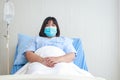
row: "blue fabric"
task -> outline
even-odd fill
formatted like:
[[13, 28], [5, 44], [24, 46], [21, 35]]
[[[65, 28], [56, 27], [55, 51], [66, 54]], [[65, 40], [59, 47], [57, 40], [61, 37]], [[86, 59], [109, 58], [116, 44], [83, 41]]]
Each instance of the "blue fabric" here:
[[88, 71], [87, 64], [86, 66], [86, 61], [84, 52], [81, 41], [79, 38], [73, 38], [73, 42], [74, 40], [73, 45], [74, 46], [77, 52], [76, 54], [78, 55], [75, 57], [74, 63], [79, 67], [84, 70]]
[[[11, 74], [13, 74], [18, 70], [27, 62], [24, 56], [20, 56], [20, 53], [23, 53], [19, 51], [21, 50], [23, 50], [24, 53], [23, 47], [24, 48], [28, 48], [26, 47], [30, 45], [27, 44], [31, 42], [32, 39], [33, 41], [33, 37], [27, 36], [28, 35], [19, 34], [18, 37], [18, 43], [16, 47], [16, 51], [14, 59], [14, 63], [12, 69], [11, 70]], [[88, 71], [85, 58], [84, 52], [82, 47], [81, 40], [78, 38], [73, 38], [73, 45], [76, 50], [76, 53], [77, 55], [74, 61], [75, 64], [82, 69], [86, 70], [87, 71]], [[22, 40], [23, 43], [21, 43]], [[21, 48], [22, 46], [22, 49]]]
[[[51, 39], [37, 36], [37, 38], [36, 36], [34, 40], [31, 44], [30, 42], [30, 46], [25, 50], [25, 52], [28, 51], [35, 51], [39, 48], [46, 46], [54, 46], [59, 48], [65, 52], [66, 54], [72, 52], [76, 53], [76, 51], [72, 43], [73, 43], [73, 40], [71, 38], [61, 37], [55, 37], [51, 38]], [[21, 50], [21, 52], [22, 52], [22, 51]]]
[[29, 36], [22, 34], [18, 34], [18, 43], [16, 48], [16, 52], [14, 60], [14, 65], [18, 65], [25, 64], [27, 61], [24, 55], [22, 55], [27, 47], [29, 47], [29, 44], [33, 41], [34, 37]]

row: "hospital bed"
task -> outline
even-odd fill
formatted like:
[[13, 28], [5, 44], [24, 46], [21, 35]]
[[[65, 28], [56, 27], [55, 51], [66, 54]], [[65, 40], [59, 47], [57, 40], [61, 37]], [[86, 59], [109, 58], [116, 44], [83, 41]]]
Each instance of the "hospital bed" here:
[[0, 80], [106, 80], [104, 78], [100, 78], [100, 77], [93, 78], [81, 76], [70, 76], [56, 75], [7, 75], [5, 76], [0, 76]]
[[[27, 62], [24, 56], [25, 55], [22, 55], [24, 51], [30, 44], [33, 39], [33, 37], [22, 34], [19, 34], [18, 37], [18, 43], [16, 47], [16, 51], [14, 59], [14, 63], [13, 65], [10, 73], [12, 74], [10, 75], [8, 75], [0, 76], [0, 80], [105, 80], [104, 78], [96, 77], [93, 78], [85, 76], [75, 76], [59, 75], [35, 75], [21, 74], [17, 75], [19, 74], [15, 74], [18, 70], [22, 68]], [[84, 52], [82, 46], [81, 40], [78, 38], [72, 38], [73, 40], [73, 45], [75, 48], [77, 52], [76, 54], [78, 55], [75, 57], [74, 64], [75, 64], [80, 68], [86, 71], [88, 71], [88, 69], [86, 63]]]

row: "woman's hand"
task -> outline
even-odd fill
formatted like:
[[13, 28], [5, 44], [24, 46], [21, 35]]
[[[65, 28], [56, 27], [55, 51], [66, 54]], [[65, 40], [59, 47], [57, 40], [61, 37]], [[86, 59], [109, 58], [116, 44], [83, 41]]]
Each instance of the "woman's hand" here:
[[56, 57], [49, 57], [43, 58], [39, 56], [38, 55], [33, 53], [32, 51], [30, 51], [26, 52], [26, 56], [25, 54], [27, 60], [30, 62], [39, 62], [48, 67], [54, 67], [54, 65], [60, 62], [69, 62], [73, 61], [74, 57], [75, 59], [75, 54], [74, 53], [70, 53], [62, 56]]
[[59, 57], [46, 57], [45, 60], [46, 61], [48, 66], [51, 67], [55, 67], [53, 66], [57, 63], [59, 63]]
[[70, 54], [66, 54], [62, 56], [56, 57], [46, 57], [45, 60], [48, 67], [54, 67], [55, 64], [62, 62], [72, 62], [75, 57], [75, 54], [73, 53], [68, 53]]
[[41, 63], [46, 66], [49, 67], [53, 67], [47, 60], [47, 58], [42, 58], [42, 62]]
[[43, 58], [41, 63], [46, 66], [49, 67], [54, 67], [54, 66], [57, 62], [57, 60], [58, 62], [57, 57], [45, 57], [47, 58]]
[[62, 62], [69, 62], [73, 61], [74, 57], [75, 59], [75, 54], [74, 53], [70, 53], [62, 56], [56, 57], [48, 57], [44, 58], [42, 64], [43, 64], [49, 67], [54, 67], [55, 64]]

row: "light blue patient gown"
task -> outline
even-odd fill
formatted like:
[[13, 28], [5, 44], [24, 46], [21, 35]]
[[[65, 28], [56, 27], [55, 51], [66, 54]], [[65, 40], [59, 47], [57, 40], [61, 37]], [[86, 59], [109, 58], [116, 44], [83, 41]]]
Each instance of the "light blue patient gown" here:
[[54, 46], [59, 48], [63, 50], [66, 54], [72, 52], [76, 53], [76, 51], [74, 47], [73, 46], [73, 40], [69, 38], [63, 37], [57, 37], [49, 38], [37, 36], [37, 37], [34, 38], [33, 42], [31, 42], [30, 46], [25, 50], [28, 51], [35, 51], [40, 48], [46, 46]]
[[[61, 48], [65, 53], [74, 52], [75, 52], [77, 56], [75, 57], [74, 62], [76, 65], [82, 69], [86, 70], [87, 72], [88, 70], [86, 63], [84, 52], [82, 47], [82, 43], [80, 39], [78, 38], [73, 38], [59, 37], [55, 37], [50, 39], [42, 37], [37, 36], [39, 37], [34, 37], [34, 39], [28, 38], [29, 42], [28, 40], [27, 42], [27, 46], [25, 46], [26, 44], [24, 45], [25, 47], [23, 47], [24, 51], [23, 49], [24, 52], [29, 51], [36, 51], [38, 48], [49, 45], [55, 46]], [[13, 74], [23, 66], [24, 66], [24, 65], [27, 61], [23, 55], [23, 61], [25, 61], [20, 64], [17, 64], [19, 63], [13, 65], [11, 72], [11, 74]], [[17, 44], [16, 50], [15, 57], [18, 56], [18, 46]], [[23, 36], [22, 34], [23, 39], [24, 38], [26, 39], [26, 36], [24, 37]], [[15, 64], [15, 59], [14, 62]], [[21, 51], [21, 48], [20, 49]]]

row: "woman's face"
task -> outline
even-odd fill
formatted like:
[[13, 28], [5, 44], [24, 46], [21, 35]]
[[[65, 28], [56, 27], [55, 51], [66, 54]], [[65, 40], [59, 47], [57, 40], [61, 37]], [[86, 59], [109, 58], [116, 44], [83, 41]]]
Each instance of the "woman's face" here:
[[46, 24], [46, 27], [56, 27], [56, 26], [51, 19], [50, 21], [49, 19], [48, 24]]
[[44, 32], [45, 33], [47, 37], [55, 37], [57, 32], [57, 28], [55, 24], [54, 24], [52, 20], [49, 20], [45, 27]]

